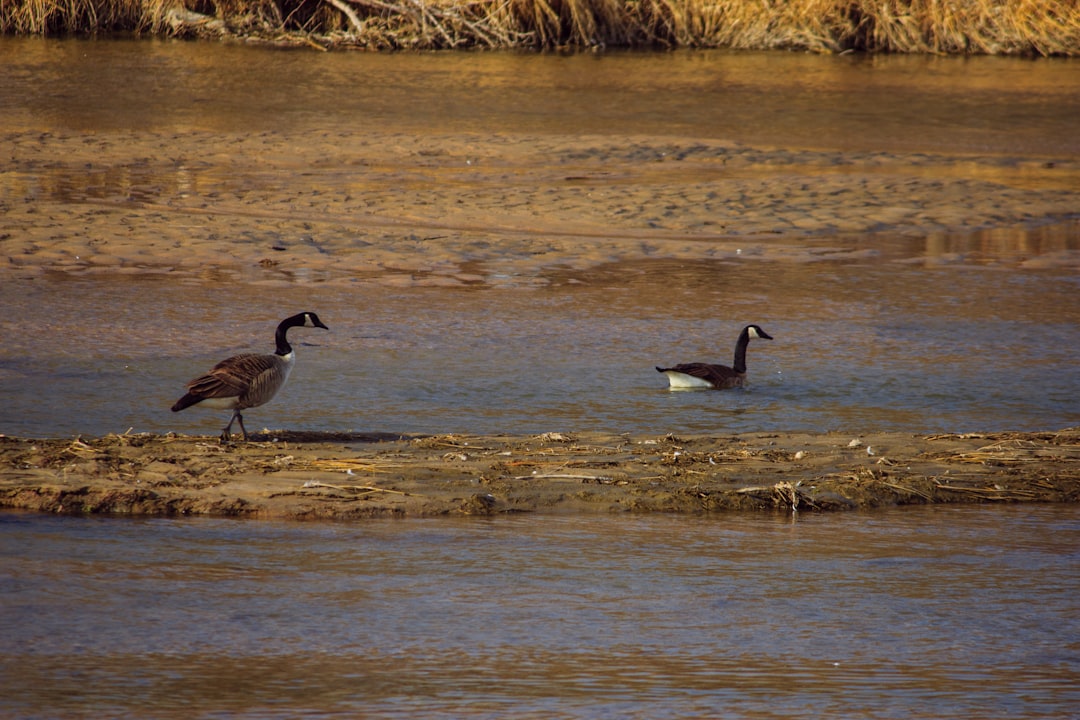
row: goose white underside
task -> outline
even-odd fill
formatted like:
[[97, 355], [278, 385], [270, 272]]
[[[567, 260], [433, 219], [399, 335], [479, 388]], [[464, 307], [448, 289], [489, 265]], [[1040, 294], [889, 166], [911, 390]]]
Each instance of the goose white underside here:
[[207, 398], [193, 404], [191, 407], [195, 407], [213, 409], [224, 409], [231, 410], [235, 408], [239, 399], [237, 396], [223, 398]]
[[670, 389], [690, 389], [713, 388], [713, 384], [704, 379], [687, 374], [671, 370], [663, 372], [668, 377]]

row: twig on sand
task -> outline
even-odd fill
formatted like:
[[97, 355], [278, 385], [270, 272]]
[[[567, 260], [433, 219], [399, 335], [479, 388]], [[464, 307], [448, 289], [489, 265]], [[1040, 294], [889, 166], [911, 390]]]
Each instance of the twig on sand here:
[[929, 501], [933, 499], [931, 495], [917, 489], [885, 481], [881, 481], [881, 484], [892, 489], [919, 496]]
[[798, 512], [800, 503], [818, 510], [818, 506], [809, 495], [799, 489], [800, 482], [792, 483], [783, 481], [770, 486], [758, 486], [741, 488], [734, 492], [741, 494], [753, 494], [761, 492], [768, 492], [776, 504], [785, 504], [790, 506], [792, 512]]
[[101, 452], [79, 439], [74, 439], [66, 450], [76, 455], [91, 456]]
[[942, 490], [973, 495], [986, 499], [993, 500], [1013, 500], [1020, 501], [1038, 497], [1038, 493], [1023, 490], [1019, 490], [995, 487], [982, 487], [984, 488], [955, 486], [938, 483], [935, 488]]
[[386, 469], [404, 467], [400, 464], [384, 463], [377, 460], [369, 460], [360, 458], [352, 459], [314, 459], [307, 464], [314, 469], [337, 471], [344, 471], [350, 474], [355, 470], [375, 473]]
[[397, 494], [410, 497], [411, 493], [373, 486], [368, 485], [364, 486], [356, 485], [337, 485], [325, 483], [318, 481], [307, 481], [303, 484], [302, 488], [306, 489], [311, 488], [324, 488], [333, 489], [341, 491], [358, 491], [364, 493], [377, 492]]
[[579, 474], [532, 474], [534, 475], [514, 476], [514, 480], [551, 479], [583, 480], [601, 482], [613, 481], [615, 479], [610, 476], [603, 476]]

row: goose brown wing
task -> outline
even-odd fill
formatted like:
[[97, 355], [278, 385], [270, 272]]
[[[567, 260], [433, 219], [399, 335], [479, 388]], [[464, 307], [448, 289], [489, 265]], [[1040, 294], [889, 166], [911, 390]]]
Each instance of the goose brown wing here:
[[738, 374], [731, 368], [727, 366], [703, 363], [688, 363], [677, 365], [668, 369], [705, 380], [719, 387], [736, 378]]
[[253, 379], [262, 373], [272, 368], [274, 356], [254, 354], [243, 354], [228, 358], [215, 365], [208, 373], [193, 380], [187, 386], [188, 394], [202, 398], [223, 398], [240, 396], [247, 391]]

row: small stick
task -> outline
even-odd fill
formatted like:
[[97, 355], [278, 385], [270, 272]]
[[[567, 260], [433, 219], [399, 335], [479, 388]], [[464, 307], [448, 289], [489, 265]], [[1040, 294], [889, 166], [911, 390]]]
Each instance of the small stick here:
[[[364, 31], [364, 26], [359, 17], [353, 9], [345, 3], [338, 0], [325, 0], [331, 5], [343, 13], [349, 21], [354, 30], [357, 35], [361, 35]], [[325, 48], [319, 48], [325, 51]]]
[[990, 488], [969, 488], [940, 484], [936, 484], [938, 489], [972, 494], [991, 499], [1021, 499], [1034, 497], [1038, 497], [1038, 494], [1027, 491]]
[[901, 485], [882, 481], [882, 484], [888, 487], [905, 492], [917, 495], [927, 500], [932, 500], [932, 496], [916, 489], [902, 486]]
[[345, 491], [356, 491], [357, 490], [369, 492], [380, 492], [397, 494], [409, 497], [410, 493], [406, 492], [372, 486], [342, 486], [319, 482], [320, 481], [306, 481], [302, 487], [305, 488], [327, 488]]
[[535, 475], [517, 476], [512, 479], [516, 480], [539, 479], [566, 479], [589, 480], [596, 480], [601, 481], [614, 479], [610, 476], [596, 476], [580, 474], [537, 474]]

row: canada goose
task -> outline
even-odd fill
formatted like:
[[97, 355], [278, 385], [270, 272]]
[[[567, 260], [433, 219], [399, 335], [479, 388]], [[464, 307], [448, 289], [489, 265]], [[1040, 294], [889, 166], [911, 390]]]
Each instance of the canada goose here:
[[248, 438], [240, 410], [263, 405], [270, 401], [286, 382], [295, 361], [295, 355], [287, 339], [287, 331], [293, 327], [314, 327], [328, 329], [313, 312], [305, 312], [284, 319], [277, 327], [275, 336], [276, 348], [274, 354], [241, 354], [230, 357], [218, 363], [208, 373], [189, 382], [186, 387], [187, 392], [170, 408], [174, 413], [192, 406], [234, 410], [229, 423], [223, 430], [221, 437], [224, 442], [230, 442], [233, 422], [238, 420], [245, 442]]
[[733, 367], [715, 364], [697, 363], [680, 364], [670, 368], [656, 367], [657, 371], [667, 375], [670, 388], [710, 388], [723, 389], [743, 386], [746, 378], [746, 350], [751, 338], [769, 339], [773, 338], [758, 326], [751, 324], [743, 328], [739, 335], [735, 350]]

